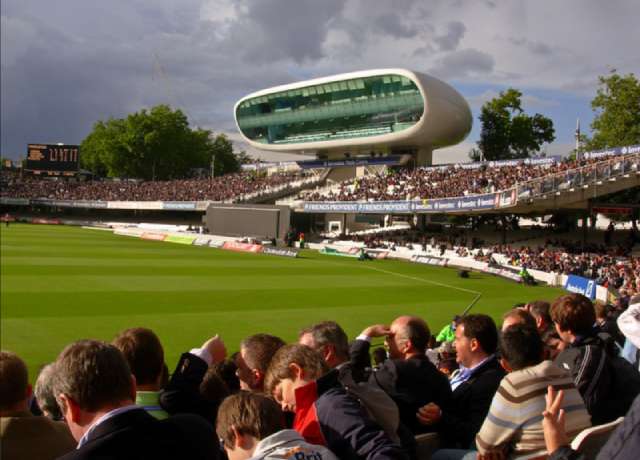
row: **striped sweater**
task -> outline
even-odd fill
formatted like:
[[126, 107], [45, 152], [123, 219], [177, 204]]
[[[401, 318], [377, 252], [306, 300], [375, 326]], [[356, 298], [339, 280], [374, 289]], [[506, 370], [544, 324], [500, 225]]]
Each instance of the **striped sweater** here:
[[540, 364], [512, 372], [503, 378], [490, 406], [489, 412], [476, 438], [476, 445], [480, 454], [506, 447], [509, 454], [508, 458], [521, 459], [546, 458], [546, 450], [542, 425], [542, 414], [546, 406], [545, 396], [547, 391], [547, 386], [551, 385], [558, 390], [564, 390], [563, 408], [566, 414], [566, 425], [567, 435], [571, 439], [581, 431], [591, 425], [590, 418], [580, 394], [574, 386], [571, 376], [565, 371], [557, 367], [550, 361], [544, 361]]

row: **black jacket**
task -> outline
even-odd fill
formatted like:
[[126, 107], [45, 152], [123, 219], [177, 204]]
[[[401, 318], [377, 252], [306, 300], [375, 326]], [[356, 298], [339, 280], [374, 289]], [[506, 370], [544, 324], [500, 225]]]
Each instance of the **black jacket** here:
[[468, 448], [475, 448], [474, 440], [487, 415], [493, 398], [505, 373], [495, 355], [477, 368], [469, 379], [458, 386], [453, 392], [451, 405], [448, 410], [443, 410], [440, 425], [440, 433], [444, 442], [447, 447]]
[[142, 459], [157, 460], [183, 458], [209, 460], [220, 458], [220, 453], [212, 427], [199, 417], [190, 415], [180, 415], [161, 420], [157, 420], [141, 408], [128, 411], [108, 419], [96, 427], [95, 431], [89, 436], [89, 440], [80, 448], [59, 458], [63, 460], [79, 460]]
[[164, 389], [160, 392], [160, 405], [169, 415], [180, 414], [194, 414], [199, 415], [207, 420], [211, 425], [215, 427], [217, 411], [221, 401], [210, 401], [204, 398], [200, 392], [200, 385], [208, 369], [208, 365], [202, 358], [190, 353], [183, 353], [170, 380]]
[[[401, 422], [415, 434], [436, 430], [439, 427], [425, 427], [418, 422], [416, 415], [419, 408], [431, 402], [437, 404], [443, 411], [449, 408], [451, 401], [451, 388], [447, 377], [436, 368], [425, 355], [412, 357], [406, 360], [392, 359], [387, 359], [380, 368], [369, 376], [369, 382], [376, 384], [386, 391], [397, 404], [399, 409]], [[350, 351], [352, 366], [360, 372], [354, 371], [354, 376], [363, 374], [370, 361], [369, 356], [370, 345], [368, 341], [356, 340], [352, 343]]]
[[625, 360], [617, 355], [617, 350], [611, 337], [607, 334], [594, 334], [576, 340], [556, 357], [555, 364], [571, 373], [575, 385], [584, 399], [585, 405], [591, 416], [593, 425], [606, 423], [624, 415], [640, 391], [640, 374]]

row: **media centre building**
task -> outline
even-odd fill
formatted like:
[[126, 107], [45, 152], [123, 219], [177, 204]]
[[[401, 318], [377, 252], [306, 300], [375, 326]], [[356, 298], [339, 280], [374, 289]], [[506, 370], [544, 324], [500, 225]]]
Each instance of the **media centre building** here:
[[265, 89], [248, 95], [237, 102], [234, 109], [235, 120], [240, 133], [252, 147], [263, 150], [311, 155], [325, 159], [336, 159], [348, 157], [381, 156], [393, 154], [410, 154], [417, 165], [431, 165], [433, 150], [456, 144], [464, 140], [471, 130], [472, 118], [469, 106], [461, 94], [445, 82], [428, 75], [404, 69], [375, 69], [319, 78]]

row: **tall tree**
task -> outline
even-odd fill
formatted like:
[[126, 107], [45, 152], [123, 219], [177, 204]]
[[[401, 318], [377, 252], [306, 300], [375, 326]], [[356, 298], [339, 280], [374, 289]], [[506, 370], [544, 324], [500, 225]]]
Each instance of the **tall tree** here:
[[556, 138], [552, 120], [540, 114], [529, 116], [524, 113], [521, 102], [522, 93], [515, 89], [511, 88], [500, 93], [499, 96], [485, 103], [481, 110], [480, 120], [482, 124], [480, 139], [476, 148], [471, 150], [470, 157], [476, 160], [483, 158], [487, 160], [494, 160], [518, 158], [525, 158], [534, 153], [539, 152], [542, 144], [551, 142]]
[[614, 71], [608, 76], [600, 76], [597, 93], [591, 104], [596, 116], [591, 124], [593, 134], [591, 139], [587, 141], [585, 147], [589, 149], [596, 149], [637, 144], [640, 144], [640, 83], [633, 73], [621, 77]]
[[213, 157], [217, 175], [237, 171], [239, 164], [233, 152], [232, 145], [225, 136], [219, 135], [214, 138], [209, 130], [190, 129], [186, 116], [179, 110], [173, 110], [164, 104], [128, 115], [125, 119], [110, 119], [105, 122], [99, 121], [95, 124], [93, 130], [81, 144], [81, 162], [83, 167], [99, 175], [115, 177], [122, 176], [149, 179], [172, 179], [185, 177], [193, 168], [209, 168]]

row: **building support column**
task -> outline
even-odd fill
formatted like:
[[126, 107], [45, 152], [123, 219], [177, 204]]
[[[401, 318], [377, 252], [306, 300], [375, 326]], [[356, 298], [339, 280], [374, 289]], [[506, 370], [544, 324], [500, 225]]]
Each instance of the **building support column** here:
[[416, 157], [416, 166], [431, 166], [433, 163], [433, 149], [430, 147], [422, 147], [417, 150]]

